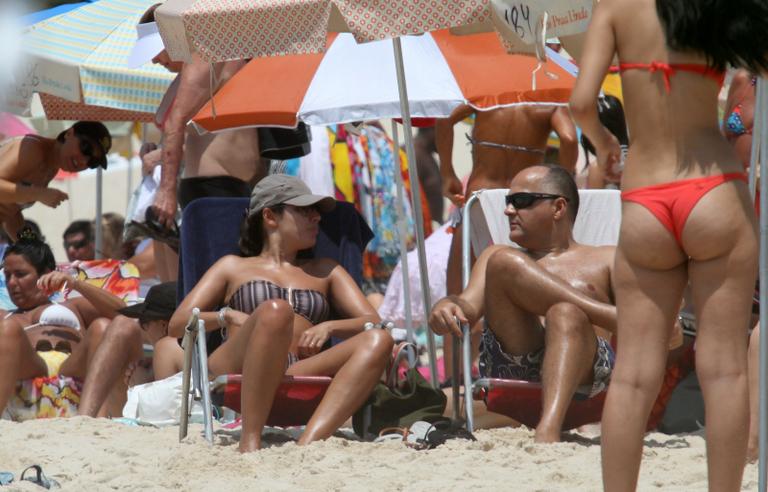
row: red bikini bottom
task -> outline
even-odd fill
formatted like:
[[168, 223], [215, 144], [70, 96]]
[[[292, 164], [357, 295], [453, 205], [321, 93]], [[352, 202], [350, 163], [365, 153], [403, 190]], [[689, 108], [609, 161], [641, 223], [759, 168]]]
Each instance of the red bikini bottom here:
[[682, 248], [682, 231], [689, 215], [700, 199], [711, 190], [719, 185], [732, 180], [748, 181], [745, 173], [728, 173], [724, 174], [683, 180], [638, 188], [621, 193], [622, 201], [634, 202], [646, 207], [674, 236]]

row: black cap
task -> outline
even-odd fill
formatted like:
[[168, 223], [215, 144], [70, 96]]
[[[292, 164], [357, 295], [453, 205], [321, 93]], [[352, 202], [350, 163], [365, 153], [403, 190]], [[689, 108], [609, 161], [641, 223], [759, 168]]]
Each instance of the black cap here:
[[176, 308], [176, 298], [177, 282], [166, 282], [151, 287], [148, 292], [144, 302], [133, 305], [119, 310], [118, 312], [126, 317], [137, 318], [144, 320], [159, 320], [168, 321], [172, 316]]
[[101, 167], [107, 170], [107, 155], [111, 147], [112, 141], [111, 136], [105, 125], [100, 122], [88, 121], [81, 121], [74, 124], [72, 128], [75, 134], [79, 137], [87, 140], [92, 143], [95, 147], [101, 150], [101, 156], [91, 156], [91, 167]]

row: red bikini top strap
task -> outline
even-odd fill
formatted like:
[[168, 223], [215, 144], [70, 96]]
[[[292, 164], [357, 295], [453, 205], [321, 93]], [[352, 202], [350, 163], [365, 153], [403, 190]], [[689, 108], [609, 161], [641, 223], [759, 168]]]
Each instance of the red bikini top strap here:
[[699, 74], [715, 80], [720, 86], [723, 83], [725, 74], [712, 69], [706, 65], [698, 64], [670, 64], [662, 62], [654, 61], [650, 63], [620, 63], [618, 67], [613, 66], [609, 68], [610, 73], [622, 72], [626, 70], [634, 69], [647, 70], [652, 73], [659, 71], [662, 72], [666, 91], [670, 93], [671, 87], [671, 77], [677, 71], [684, 71]]
[[619, 71], [623, 71], [633, 69], [647, 70], [651, 73], [661, 71], [664, 81], [665, 88], [668, 93], [671, 91], [671, 77], [679, 66], [675, 65], [671, 65], [663, 62], [654, 61], [650, 63], [621, 63], [619, 66]]

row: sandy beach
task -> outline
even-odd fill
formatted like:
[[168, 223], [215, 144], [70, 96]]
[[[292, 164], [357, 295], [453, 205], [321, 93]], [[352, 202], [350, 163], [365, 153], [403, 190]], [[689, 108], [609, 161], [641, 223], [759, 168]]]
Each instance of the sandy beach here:
[[[17, 481], [5, 490], [43, 490], [34, 484], [18, 484], [19, 474], [27, 465], [40, 464], [48, 475], [61, 483], [63, 490], [340, 490], [467, 490], [471, 489], [540, 491], [569, 490], [600, 490], [600, 447], [597, 439], [569, 433], [569, 442], [553, 445], [533, 445], [532, 432], [524, 428], [477, 431], [477, 442], [455, 440], [433, 450], [419, 451], [407, 448], [401, 442], [367, 443], [336, 437], [303, 448], [285, 440], [285, 435], [273, 434], [267, 449], [244, 456], [237, 452], [237, 439], [223, 431], [217, 431], [215, 446], [209, 447], [201, 436], [201, 426], [192, 426], [189, 438], [182, 443], [177, 441], [178, 427], [133, 427], [107, 420], [77, 417], [72, 419], [40, 420], [18, 423], [0, 421], [3, 445], [0, 451], [0, 471], [13, 471]], [[643, 467], [640, 476], [640, 490], [688, 491], [706, 490], [705, 442], [698, 435], [670, 436], [656, 433], [646, 436]], [[757, 486], [757, 466], [749, 465], [746, 470], [742, 490], [755, 490]]]

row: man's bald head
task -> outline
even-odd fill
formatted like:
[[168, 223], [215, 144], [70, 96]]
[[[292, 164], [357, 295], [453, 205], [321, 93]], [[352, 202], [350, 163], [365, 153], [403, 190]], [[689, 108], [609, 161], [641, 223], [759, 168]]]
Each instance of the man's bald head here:
[[568, 210], [571, 221], [575, 223], [576, 218], [579, 206], [579, 199], [578, 188], [571, 174], [561, 166], [552, 164], [543, 164], [529, 167], [522, 170], [518, 173], [512, 181], [512, 185], [517, 185], [534, 188], [535, 187], [537, 191], [559, 195], [561, 195], [567, 199]]

